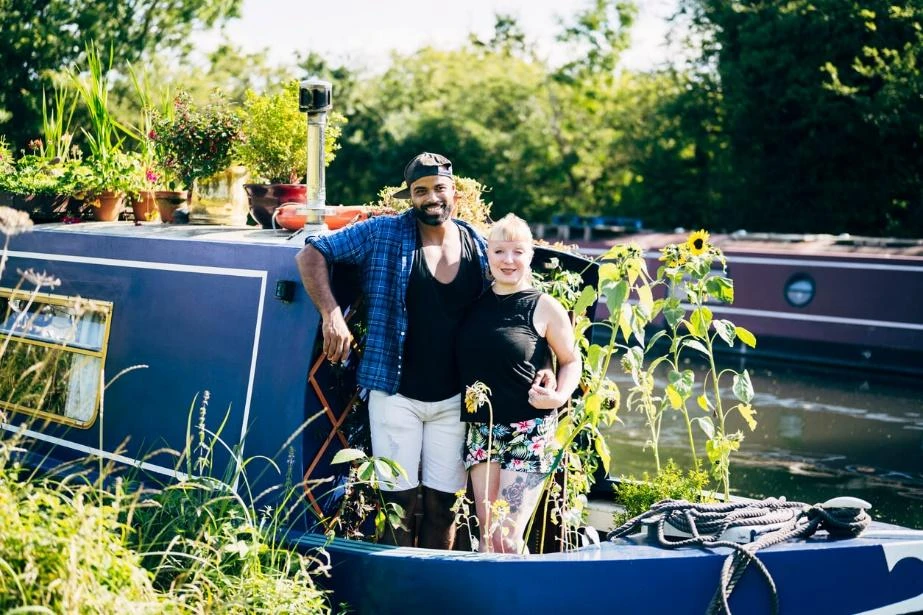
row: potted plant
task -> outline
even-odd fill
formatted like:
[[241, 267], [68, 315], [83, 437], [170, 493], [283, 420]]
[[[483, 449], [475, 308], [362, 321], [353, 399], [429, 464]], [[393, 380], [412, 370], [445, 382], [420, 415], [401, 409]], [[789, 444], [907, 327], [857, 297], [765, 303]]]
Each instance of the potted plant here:
[[85, 164], [93, 171], [87, 188], [86, 201], [94, 207], [93, 214], [94, 219], [108, 221], [117, 219], [127, 196], [138, 192], [137, 157], [121, 151], [126, 132], [114, 118], [109, 107], [108, 97], [110, 89], [109, 76], [112, 67], [113, 53], [110, 48], [108, 61], [104, 62], [94, 44], [88, 44], [86, 48], [87, 62], [87, 72], [85, 77], [75, 69], [70, 70], [70, 80], [86, 109], [89, 129], [82, 128], [90, 152]]
[[61, 220], [66, 216], [70, 197], [80, 190], [87, 171], [78, 158], [62, 160], [58, 157], [50, 157], [41, 139], [32, 139], [28, 145], [31, 152], [14, 159], [5, 142], [0, 142], [0, 204], [27, 212], [35, 222], [52, 222]]
[[[299, 85], [297, 80], [289, 80], [275, 93], [258, 94], [249, 89], [246, 93], [241, 112], [243, 139], [237, 149], [237, 159], [249, 170], [251, 178], [263, 183], [251, 183], [244, 186], [250, 199], [251, 216], [265, 228], [272, 228], [273, 211], [282, 203], [290, 202], [307, 203], [306, 186], [301, 183], [306, 172], [307, 160], [307, 131], [305, 114], [298, 109]], [[334, 112], [329, 114], [325, 130], [325, 164], [330, 164], [339, 145], [337, 141], [346, 118]]]
[[[232, 111], [220, 92], [216, 92], [206, 105], [195, 105], [187, 92], [181, 92], [175, 97], [171, 114], [159, 114], [155, 117], [153, 128], [149, 136], [155, 143], [155, 152], [161, 168], [177, 180], [171, 187], [179, 187], [185, 192], [184, 202], [179, 208], [188, 217], [189, 204], [198, 179], [208, 177], [229, 166], [234, 145], [241, 139], [241, 120]], [[158, 207], [166, 196], [158, 194]], [[178, 195], [172, 195], [173, 202], [178, 201]], [[162, 221], [168, 221], [164, 216], [161, 209]]]
[[[136, 223], [153, 221], [158, 214], [155, 194], [165, 177], [164, 172], [157, 168], [155, 141], [151, 138], [155, 115], [153, 97], [147, 80], [129, 64], [128, 71], [140, 110], [137, 125], [129, 125], [125, 128], [135, 142], [139, 164], [138, 169], [138, 193], [131, 201], [133, 216]], [[170, 109], [168, 90], [162, 90], [160, 100], [167, 103], [163, 108]]]
[[0, 204], [28, 212], [34, 222], [47, 222], [63, 220], [67, 215], [69, 202], [84, 189], [89, 177], [89, 169], [83, 164], [79, 148], [73, 145], [69, 126], [76, 102], [76, 96], [71, 96], [64, 90], [56, 88], [50, 102], [43, 91], [42, 122], [42, 133], [44, 138], [31, 139], [19, 158], [15, 159], [5, 140], [0, 137]]

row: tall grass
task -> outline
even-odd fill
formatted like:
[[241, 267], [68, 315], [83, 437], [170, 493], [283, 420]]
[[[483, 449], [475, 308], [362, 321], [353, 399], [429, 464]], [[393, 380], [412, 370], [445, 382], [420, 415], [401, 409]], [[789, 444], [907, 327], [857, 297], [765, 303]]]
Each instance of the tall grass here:
[[[172, 451], [179, 482], [151, 486], [149, 477], [126, 475], [125, 469], [92, 457], [43, 474], [27, 470], [23, 463], [35, 443], [10, 425], [11, 415], [0, 410], [0, 479], [0, 613], [330, 613], [326, 594], [315, 585], [313, 577], [325, 572], [324, 560], [290, 550], [280, 540], [298, 507], [300, 485], [287, 484], [260, 494], [250, 493], [246, 467], [261, 460], [277, 472], [280, 468], [268, 459], [242, 459], [238, 448], [228, 447], [220, 438], [221, 427], [214, 431], [207, 429], [208, 393], [191, 405], [184, 450]], [[8, 237], [31, 230], [31, 224], [9, 208], [0, 207], [0, 275], [5, 265]], [[230, 464], [221, 473], [214, 467], [216, 451], [223, 449], [230, 454]], [[0, 363], [8, 348], [0, 345]]]

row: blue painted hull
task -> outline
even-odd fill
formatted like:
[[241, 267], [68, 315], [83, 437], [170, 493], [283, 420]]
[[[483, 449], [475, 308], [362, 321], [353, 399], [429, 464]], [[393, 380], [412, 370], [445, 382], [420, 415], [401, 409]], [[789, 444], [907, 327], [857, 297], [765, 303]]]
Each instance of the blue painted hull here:
[[[336, 601], [347, 601], [359, 613], [567, 613], [572, 611], [661, 614], [705, 613], [715, 591], [727, 549], [663, 549], [649, 544], [640, 536], [566, 553], [526, 556], [458, 553], [360, 544], [338, 539], [326, 546], [333, 566], [329, 584]], [[758, 552], [776, 582], [781, 614], [909, 613], [923, 611], [923, 534], [874, 523], [864, 538], [831, 541], [822, 534], [803, 542], [784, 543]], [[755, 569], [747, 570], [730, 599], [733, 613], [752, 615], [772, 612], [769, 588]], [[295, 542], [307, 550], [324, 542], [319, 536], [305, 535]]]

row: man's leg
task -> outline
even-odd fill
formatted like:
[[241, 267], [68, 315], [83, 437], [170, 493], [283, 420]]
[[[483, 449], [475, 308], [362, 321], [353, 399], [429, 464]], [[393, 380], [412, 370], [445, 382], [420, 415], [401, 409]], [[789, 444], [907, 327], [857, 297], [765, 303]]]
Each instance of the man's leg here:
[[[400, 546], [415, 546], [415, 515], [418, 498], [418, 487], [406, 490], [398, 491], [381, 491], [382, 498], [387, 506], [392, 507], [396, 505], [401, 507], [400, 525], [393, 525], [387, 521], [384, 533], [379, 543]], [[390, 510], [385, 514], [390, 514]]]
[[462, 457], [466, 424], [460, 421], [461, 397], [457, 395], [447, 400], [427, 404], [428, 409], [423, 428], [422, 451], [424, 511], [419, 546], [427, 548], [452, 549], [456, 532], [452, 507], [456, 499], [456, 493], [465, 488], [467, 478]]
[[454, 545], [456, 534], [456, 527], [454, 523], [455, 514], [450, 510], [456, 499], [455, 493], [444, 492], [423, 486], [423, 514], [418, 547], [451, 550]]
[[413, 406], [414, 402], [399, 395], [388, 395], [379, 391], [371, 391], [369, 399], [369, 414], [373, 456], [387, 458], [398, 463], [408, 474], [395, 480], [389, 476], [378, 476], [381, 486], [381, 494], [386, 504], [396, 504], [402, 508], [401, 527], [392, 527], [389, 523], [381, 543], [403, 546], [414, 546], [415, 532], [415, 514], [417, 506], [418, 481], [423, 431], [423, 424]]

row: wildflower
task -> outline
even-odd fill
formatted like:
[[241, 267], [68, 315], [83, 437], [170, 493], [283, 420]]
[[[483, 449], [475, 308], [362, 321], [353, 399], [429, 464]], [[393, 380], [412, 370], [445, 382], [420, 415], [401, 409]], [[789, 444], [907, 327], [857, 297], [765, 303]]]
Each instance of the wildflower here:
[[700, 255], [707, 251], [709, 246], [708, 245], [709, 233], [703, 230], [699, 230], [692, 233], [687, 241], [687, 246], [690, 253], [695, 256]]
[[39, 151], [43, 149], [43, 143], [41, 139], [36, 138], [29, 141], [27, 145], [28, 149], [35, 151]]
[[456, 491], [454, 495], [458, 499], [460, 499], [465, 498], [466, 494], [466, 489], [463, 488]]
[[147, 181], [151, 184], [156, 184], [160, 178], [158, 174], [153, 171], [153, 169], [147, 168], [145, 176]]
[[24, 271], [17, 269], [17, 273], [28, 282], [32, 284], [38, 289], [45, 287], [54, 288], [61, 285], [61, 280], [45, 273], [46, 272], [38, 273], [31, 268]]
[[148, 132], [148, 138], [151, 140], [155, 140], [157, 139], [157, 135], [156, 130], [152, 129]]
[[0, 233], [9, 237], [31, 231], [33, 227], [33, 223], [28, 214], [28, 213], [4, 206], [0, 206]]
[[206, 424], [207, 408], [210, 397], [210, 391], [206, 390], [203, 392], [202, 401], [199, 410], [199, 418], [197, 423], [198, 441], [197, 450], [196, 469], [201, 473], [210, 467], [210, 451], [209, 446], [206, 440]]
[[470, 414], [476, 413], [479, 407], [486, 404], [490, 404], [489, 398], [491, 391], [489, 387], [480, 381], [478, 381], [473, 384], [466, 387], [465, 398], [465, 405], [466, 411]]
[[659, 260], [666, 263], [667, 267], [680, 267], [686, 263], [686, 255], [684, 254], [684, 250], [675, 244], [669, 244], [661, 249], [661, 255]]
[[506, 517], [510, 514], [510, 504], [506, 500], [502, 499], [496, 499], [491, 505], [491, 510], [494, 515], [499, 518], [502, 519]]

